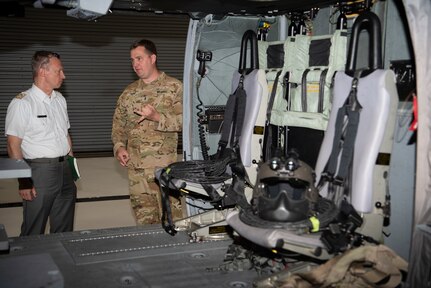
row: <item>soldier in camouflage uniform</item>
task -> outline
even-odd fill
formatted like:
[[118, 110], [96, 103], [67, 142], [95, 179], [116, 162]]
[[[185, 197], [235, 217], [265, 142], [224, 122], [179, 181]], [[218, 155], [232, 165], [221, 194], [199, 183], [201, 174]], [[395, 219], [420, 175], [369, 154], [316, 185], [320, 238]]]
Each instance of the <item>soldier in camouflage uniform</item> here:
[[[182, 83], [178, 80], [157, 69], [157, 51], [153, 42], [143, 39], [132, 44], [130, 52], [133, 69], [140, 79], [130, 84], [119, 97], [113, 118], [112, 133], [112, 139], [114, 146], [114, 154], [122, 166], [128, 167], [129, 188], [132, 206], [138, 224], [152, 224], [161, 222], [161, 197], [159, 187], [155, 181], [154, 173], [156, 168], [165, 167], [177, 160], [177, 153], [178, 133], [182, 127]], [[179, 199], [170, 196], [171, 209], [174, 219], [182, 219], [182, 211]]]

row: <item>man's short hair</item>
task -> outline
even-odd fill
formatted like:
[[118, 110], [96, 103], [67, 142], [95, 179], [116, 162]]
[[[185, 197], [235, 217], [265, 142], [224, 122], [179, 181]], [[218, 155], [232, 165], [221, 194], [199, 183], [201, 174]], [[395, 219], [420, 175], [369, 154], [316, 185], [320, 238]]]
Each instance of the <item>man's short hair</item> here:
[[57, 53], [49, 51], [44, 50], [40, 50], [35, 52], [32, 58], [32, 67], [33, 77], [36, 76], [37, 72], [40, 68], [45, 68], [48, 63], [49, 63], [50, 59], [54, 57], [60, 59], [60, 55]]
[[143, 47], [151, 54], [153, 54], [157, 56], [157, 52], [156, 45], [151, 41], [147, 39], [143, 39], [136, 41], [131, 45], [130, 50], [132, 50], [138, 47]]

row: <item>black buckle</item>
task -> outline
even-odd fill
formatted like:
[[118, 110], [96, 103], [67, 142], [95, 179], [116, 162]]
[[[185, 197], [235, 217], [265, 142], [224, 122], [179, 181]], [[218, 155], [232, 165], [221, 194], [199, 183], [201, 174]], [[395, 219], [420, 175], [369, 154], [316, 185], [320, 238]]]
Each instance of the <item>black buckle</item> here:
[[344, 178], [340, 177], [341, 176], [336, 176], [333, 180], [333, 184], [336, 185], [340, 186], [344, 186]]
[[331, 183], [332, 181], [333, 183], [333, 175], [327, 172], [323, 172], [321, 175], [321, 178], [326, 181]]

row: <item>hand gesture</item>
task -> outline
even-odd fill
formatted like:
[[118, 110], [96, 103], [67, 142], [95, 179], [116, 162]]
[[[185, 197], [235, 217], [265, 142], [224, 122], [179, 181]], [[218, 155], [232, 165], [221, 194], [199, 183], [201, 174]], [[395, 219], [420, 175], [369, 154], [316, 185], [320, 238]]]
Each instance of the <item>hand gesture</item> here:
[[134, 112], [135, 113], [141, 116], [138, 120], [137, 122], [139, 123], [146, 119], [157, 122], [160, 120], [160, 115], [158, 111], [151, 105], [150, 104], [146, 104], [142, 106], [140, 110], [139, 109], [135, 109]]

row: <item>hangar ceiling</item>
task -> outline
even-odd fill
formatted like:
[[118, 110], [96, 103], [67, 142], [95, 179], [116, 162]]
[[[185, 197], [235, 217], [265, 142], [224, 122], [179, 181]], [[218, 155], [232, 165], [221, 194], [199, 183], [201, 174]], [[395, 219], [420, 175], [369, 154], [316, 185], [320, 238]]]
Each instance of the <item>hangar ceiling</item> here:
[[91, 5], [97, 3], [110, 3], [110, 11], [119, 10], [160, 13], [173, 14], [188, 14], [193, 17], [201, 17], [206, 14], [223, 15], [255, 15], [270, 16], [295, 12], [306, 11], [311, 9], [324, 7], [339, 2], [332, 0], [112, 0], [98, 0], [98, 2], [94, 0], [40, 0], [36, 1], [22, 0], [0, 0], [1, 16], [20, 16], [15, 14], [19, 13], [24, 6], [29, 6], [43, 8], [74, 8], [78, 6], [80, 2], [92, 2]]
[[117, 7], [122, 9], [128, 6], [137, 9], [146, 9], [152, 11], [156, 10], [160, 11], [178, 13], [192, 13], [215, 14], [224, 15], [228, 14], [263, 15], [270, 15], [285, 14], [289, 12], [296, 11], [307, 10], [311, 8], [325, 6], [336, 3], [332, 0], [247, 0], [145, 0], [141, 1], [119, 0], [114, 0], [112, 6], [114, 10]]

